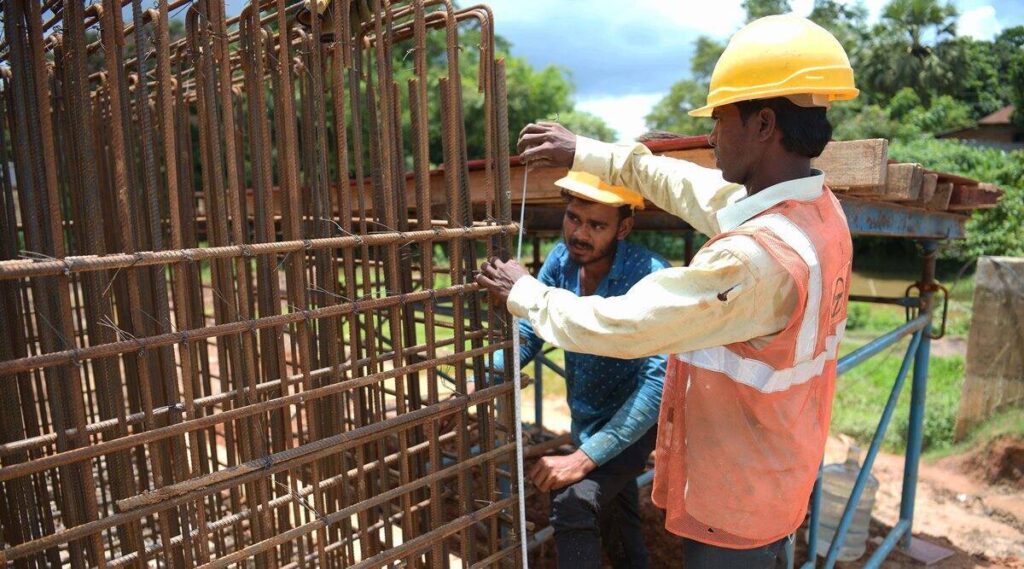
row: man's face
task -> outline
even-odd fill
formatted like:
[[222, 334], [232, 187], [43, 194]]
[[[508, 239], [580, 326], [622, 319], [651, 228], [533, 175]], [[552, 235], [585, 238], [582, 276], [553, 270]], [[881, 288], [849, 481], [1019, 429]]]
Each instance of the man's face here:
[[625, 238], [632, 226], [632, 217], [621, 221], [618, 207], [606, 205], [577, 198], [569, 198], [563, 219], [563, 239], [569, 251], [570, 258], [581, 267], [601, 260], [614, 254], [617, 240]]
[[732, 183], [745, 184], [751, 174], [752, 166], [757, 161], [760, 151], [757, 137], [759, 118], [756, 113], [748, 118], [744, 124], [738, 109], [734, 104], [715, 108], [711, 117], [716, 121], [714, 127], [708, 138], [709, 143], [714, 149], [717, 168], [721, 170], [725, 180]]

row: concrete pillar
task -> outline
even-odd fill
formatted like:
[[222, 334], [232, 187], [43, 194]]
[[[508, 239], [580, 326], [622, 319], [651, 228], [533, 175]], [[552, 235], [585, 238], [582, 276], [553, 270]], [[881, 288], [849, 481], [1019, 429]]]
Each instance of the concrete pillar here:
[[1014, 405], [1024, 404], [1024, 258], [1004, 257], [980, 257], [977, 266], [971, 326], [968, 343], [964, 384], [955, 429], [955, 440], [962, 440], [971, 428], [999, 409]]

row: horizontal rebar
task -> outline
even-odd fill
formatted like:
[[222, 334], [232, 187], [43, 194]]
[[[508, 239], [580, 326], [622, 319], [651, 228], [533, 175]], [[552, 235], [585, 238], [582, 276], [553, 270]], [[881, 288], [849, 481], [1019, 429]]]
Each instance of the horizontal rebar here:
[[510, 346], [510, 342], [500, 342], [483, 347], [401, 367], [349, 380], [224, 411], [217, 414], [200, 417], [101, 442], [85, 447], [77, 448], [35, 459], [30, 462], [13, 464], [0, 468], [0, 482], [121, 450], [239, 419], [295, 404], [308, 402], [334, 394], [355, 389], [436, 366], [490, 353]]
[[336, 249], [344, 250], [362, 246], [403, 245], [428, 241], [446, 241], [459, 238], [479, 239], [493, 236], [514, 233], [519, 229], [516, 223], [502, 223], [493, 225], [398, 232], [393, 231], [336, 237], [227, 246], [191, 248], [178, 250], [142, 251], [130, 254], [114, 254], [102, 256], [71, 256], [60, 259], [39, 261], [35, 260], [22, 260], [0, 261], [0, 281], [21, 278], [77, 274], [85, 272], [132, 268], [219, 259], [244, 258], [309, 250]]
[[122, 341], [48, 353], [0, 362], [0, 377], [9, 376], [27, 371], [69, 364], [77, 364], [86, 360], [148, 350], [154, 348], [182, 343], [191, 343], [212, 338], [270, 328], [306, 321], [345, 315], [356, 312], [367, 311], [429, 299], [454, 297], [479, 291], [479, 285], [472, 283], [371, 299], [359, 300], [313, 309], [303, 310], [284, 314], [222, 324], [196, 329], [174, 332]]

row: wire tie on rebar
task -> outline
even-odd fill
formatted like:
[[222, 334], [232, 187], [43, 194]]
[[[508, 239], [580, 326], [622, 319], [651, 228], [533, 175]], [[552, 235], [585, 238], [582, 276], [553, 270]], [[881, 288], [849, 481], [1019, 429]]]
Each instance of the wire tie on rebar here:
[[244, 257], [253, 257], [254, 253], [250, 244], [241, 244], [241, 250]]
[[81, 368], [83, 364], [80, 357], [80, 350], [76, 344], [71, 350], [72, 353], [71, 358], [71, 363], [77, 367]]
[[184, 330], [180, 332], [180, 338], [179, 343], [183, 344], [187, 344], [187, 343], [189, 339], [189, 332], [188, 330]]
[[432, 228], [436, 238], [441, 238], [442, 234], [442, 228], [436, 226]]
[[303, 239], [302, 243], [306, 251], [307, 250], [311, 250], [313, 246], [312, 241], [309, 239]]
[[192, 248], [187, 248], [182, 251], [182, 256], [186, 260], [190, 262], [195, 262], [194, 254]]
[[63, 258], [59, 260], [64, 265], [63, 273], [66, 277], [70, 278], [74, 261], [75, 260], [67, 258]]

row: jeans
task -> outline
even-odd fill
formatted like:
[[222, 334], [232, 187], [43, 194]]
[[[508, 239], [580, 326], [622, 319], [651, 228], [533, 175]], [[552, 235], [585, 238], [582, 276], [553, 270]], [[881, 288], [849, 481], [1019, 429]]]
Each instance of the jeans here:
[[552, 492], [552, 502], [550, 522], [553, 528], [559, 569], [588, 569], [602, 567], [602, 547], [616, 569], [623, 568], [647, 569], [649, 561], [643, 535], [636, 478], [644, 469], [655, 442], [656, 429], [652, 428], [639, 440], [608, 462], [595, 469], [580, 481]]
[[684, 569], [782, 569], [787, 566], [788, 554], [786, 546], [793, 536], [789, 536], [771, 544], [757, 548], [744, 550], [731, 549], [707, 544], [684, 538]]

